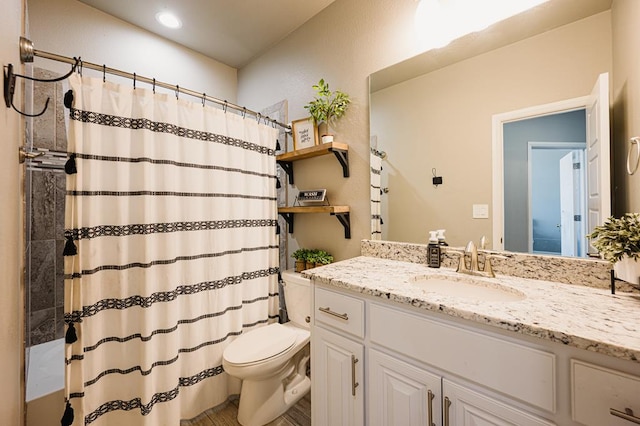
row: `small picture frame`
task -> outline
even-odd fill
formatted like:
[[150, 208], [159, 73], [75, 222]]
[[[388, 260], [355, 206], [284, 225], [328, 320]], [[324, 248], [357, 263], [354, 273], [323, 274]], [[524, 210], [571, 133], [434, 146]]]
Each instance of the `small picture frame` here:
[[304, 119], [296, 120], [292, 122], [292, 130], [294, 150], [300, 150], [306, 148], [312, 147], [318, 144], [318, 129], [312, 117], [309, 117]]

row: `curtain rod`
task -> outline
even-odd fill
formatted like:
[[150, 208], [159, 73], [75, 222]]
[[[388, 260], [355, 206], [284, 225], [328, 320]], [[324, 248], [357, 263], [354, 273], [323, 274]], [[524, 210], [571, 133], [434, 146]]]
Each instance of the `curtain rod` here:
[[290, 132], [290, 126], [246, 108], [211, 96], [188, 89], [155, 80], [154, 78], [150, 78], [108, 67], [107, 66], [83, 61], [79, 59], [67, 57], [34, 49], [33, 42], [23, 37], [20, 37], [20, 55], [22, 63], [30, 63], [34, 61], [34, 57], [38, 57], [70, 64], [74, 64], [79, 61], [79, 69], [86, 68], [130, 79], [136, 82], [138, 81], [167, 89], [176, 91], [176, 94], [184, 94], [215, 103], [225, 108], [230, 108], [240, 112], [244, 115], [248, 114], [252, 115], [258, 119], [262, 119], [286, 130]]

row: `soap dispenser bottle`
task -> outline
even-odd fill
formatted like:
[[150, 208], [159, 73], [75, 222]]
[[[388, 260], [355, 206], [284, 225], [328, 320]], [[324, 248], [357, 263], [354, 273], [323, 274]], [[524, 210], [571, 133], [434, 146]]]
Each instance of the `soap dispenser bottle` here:
[[437, 231], [437, 240], [439, 245], [442, 246], [448, 246], [448, 244], [445, 240], [445, 229], [441, 229]]
[[438, 245], [437, 231], [430, 231], [430, 235], [428, 247], [428, 266], [434, 268], [439, 268], [441, 261], [441, 248], [439, 244]]

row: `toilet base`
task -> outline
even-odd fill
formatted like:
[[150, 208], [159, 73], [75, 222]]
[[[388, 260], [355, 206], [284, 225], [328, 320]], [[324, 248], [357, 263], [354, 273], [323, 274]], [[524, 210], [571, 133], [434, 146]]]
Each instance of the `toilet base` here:
[[293, 357], [284, 375], [272, 379], [255, 381], [248, 379], [243, 380], [237, 419], [242, 426], [262, 426], [270, 422], [287, 411], [292, 406], [308, 393], [311, 387], [311, 379], [305, 375], [309, 359], [309, 350], [308, 346]]

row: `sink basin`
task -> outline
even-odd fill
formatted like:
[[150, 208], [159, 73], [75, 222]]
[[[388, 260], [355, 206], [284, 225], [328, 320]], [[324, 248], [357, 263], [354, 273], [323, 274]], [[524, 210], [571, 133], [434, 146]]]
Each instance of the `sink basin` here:
[[526, 295], [516, 290], [492, 281], [479, 280], [472, 277], [453, 277], [436, 275], [414, 277], [411, 281], [412, 285], [429, 293], [436, 293], [443, 296], [447, 296], [478, 301], [505, 302], [512, 302], [526, 299]]

